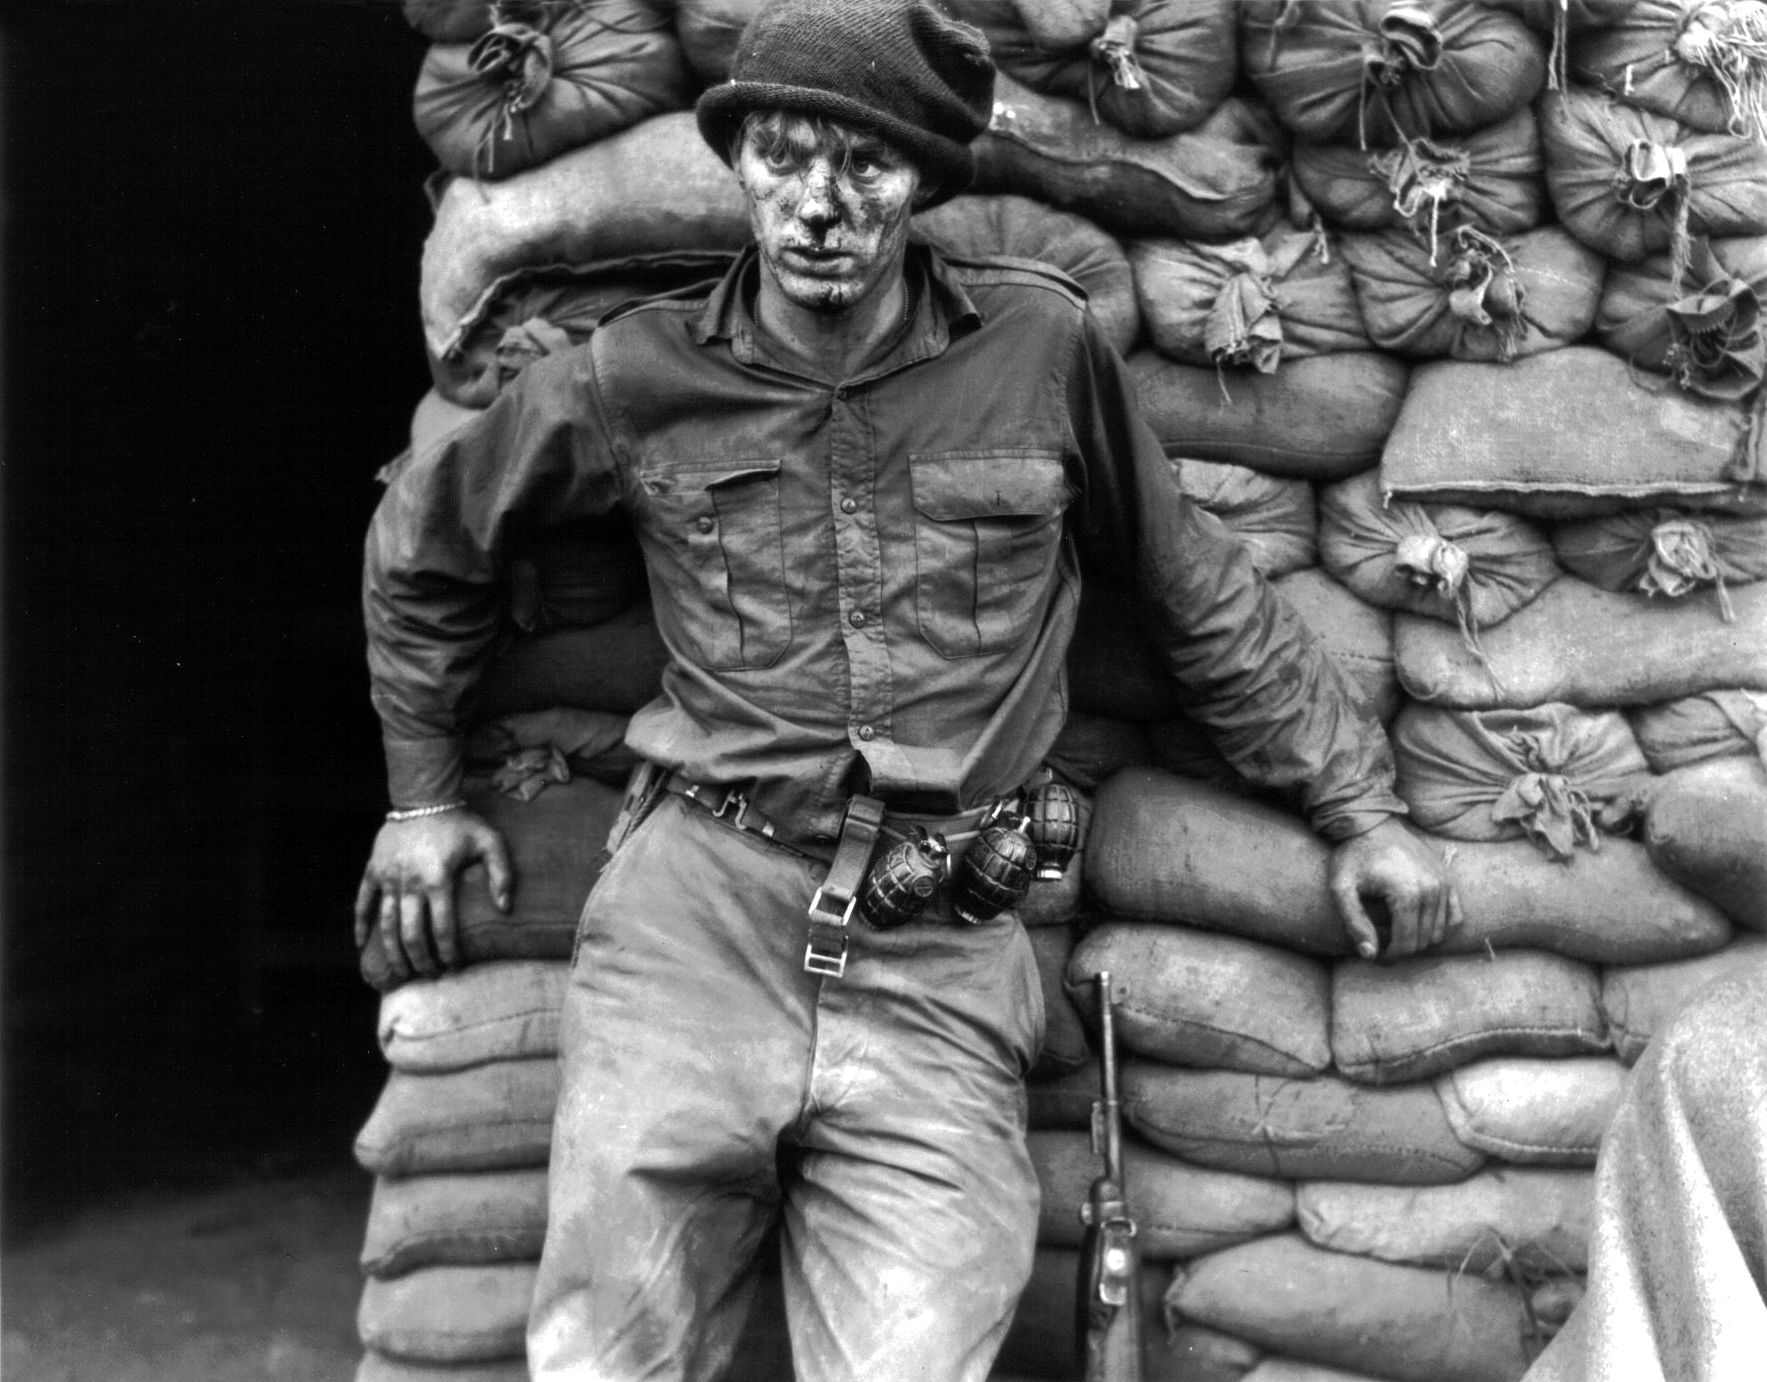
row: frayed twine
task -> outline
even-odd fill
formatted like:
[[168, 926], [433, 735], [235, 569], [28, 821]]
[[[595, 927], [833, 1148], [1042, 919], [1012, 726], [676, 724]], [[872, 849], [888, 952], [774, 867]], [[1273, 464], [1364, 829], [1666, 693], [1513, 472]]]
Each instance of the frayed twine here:
[[1514, 359], [1527, 329], [1523, 312], [1525, 292], [1518, 278], [1513, 258], [1498, 240], [1472, 226], [1462, 226], [1453, 233], [1455, 251], [1445, 273], [1450, 309], [1455, 316], [1477, 327], [1491, 331], [1496, 340], [1498, 361], [1506, 363]]
[[1358, 148], [1367, 149], [1366, 114], [1368, 97], [1372, 89], [1390, 123], [1402, 138], [1408, 137], [1392, 111], [1389, 93], [1404, 84], [1413, 73], [1433, 71], [1440, 64], [1444, 43], [1431, 12], [1419, 5], [1394, 3], [1380, 19], [1375, 39], [1364, 48], [1357, 114]]
[[1489, 808], [1492, 820], [1500, 825], [1513, 825], [1553, 859], [1563, 862], [1572, 858], [1578, 844], [1584, 845], [1593, 853], [1600, 852], [1600, 833], [1596, 823], [1596, 809], [1588, 794], [1560, 773], [1537, 769], [1517, 775]]
[[1140, 91], [1146, 88], [1145, 74], [1135, 54], [1138, 41], [1138, 24], [1129, 14], [1117, 14], [1110, 19], [1103, 32], [1089, 42], [1089, 50], [1092, 56], [1107, 67], [1116, 86], [1123, 90]]
[[1692, 8], [1673, 46], [1673, 58], [1701, 69], [1723, 89], [1729, 109], [1727, 127], [1730, 134], [1767, 139], [1767, 7], [1758, 0], [1719, 0]]
[[1472, 607], [1470, 574], [1471, 562], [1465, 551], [1435, 530], [1426, 513], [1412, 505], [1417, 521], [1429, 531], [1408, 534], [1400, 539], [1394, 549], [1394, 564], [1415, 585], [1428, 588], [1454, 611], [1463, 646], [1487, 677], [1496, 693], [1501, 696], [1505, 688], [1480, 640], [1477, 620]]
[[1713, 533], [1707, 524], [1688, 518], [1663, 520], [1653, 527], [1650, 537], [1651, 550], [1645, 568], [1638, 581], [1638, 588], [1648, 596], [1661, 595], [1672, 599], [1682, 597], [1703, 586], [1715, 587], [1721, 617], [1725, 623], [1735, 623], [1736, 616], [1720, 564], [1713, 550]]
[[1635, 211], [1650, 213], [1662, 211], [1666, 201], [1670, 214], [1670, 292], [1679, 294], [1692, 259], [1692, 240], [1689, 229], [1691, 180], [1686, 152], [1682, 148], [1640, 139], [1632, 141], [1621, 156], [1619, 169], [1614, 178], [1615, 196], [1623, 205]]
[[1471, 169], [1471, 157], [1465, 150], [1439, 145], [1421, 138], [1405, 140], [1399, 147], [1370, 159], [1370, 170], [1386, 179], [1397, 214], [1421, 236], [1424, 232], [1423, 222], [1427, 216], [1431, 267], [1437, 263], [1440, 210], [1445, 203], [1460, 200], [1464, 184]]

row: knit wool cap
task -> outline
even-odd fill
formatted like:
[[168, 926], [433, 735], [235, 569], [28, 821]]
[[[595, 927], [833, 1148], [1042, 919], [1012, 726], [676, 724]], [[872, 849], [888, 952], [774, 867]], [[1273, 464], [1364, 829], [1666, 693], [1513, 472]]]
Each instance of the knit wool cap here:
[[772, 0], [756, 14], [740, 37], [729, 80], [704, 92], [695, 111], [702, 136], [726, 164], [742, 120], [753, 111], [780, 110], [821, 117], [881, 136], [920, 169], [932, 206], [966, 189], [975, 174], [969, 143], [988, 127], [993, 105], [994, 66], [982, 31], [945, 15], [931, 0]]

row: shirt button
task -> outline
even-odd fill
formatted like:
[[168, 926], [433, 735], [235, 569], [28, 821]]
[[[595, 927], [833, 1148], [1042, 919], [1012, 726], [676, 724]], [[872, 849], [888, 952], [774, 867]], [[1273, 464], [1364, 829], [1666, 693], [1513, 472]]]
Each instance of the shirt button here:
[[866, 621], [866, 617], [863, 611], [855, 610], [849, 616], [849, 620], [852, 625], [857, 628], [863, 626]]
[[714, 521], [711, 517], [703, 516], [697, 520], [696, 526], [699, 532], [704, 533], [711, 533], [716, 525]]
[[871, 725], [864, 725], [859, 728], [858, 733], [858, 737], [863, 741], [869, 742], [875, 738], [875, 731]]
[[849, 391], [845, 386], [837, 387], [834, 391], [834, 398], [837, 400], [844, 400], [848, 397]]
[[846, 498], [841, 501], [840, 506], [842, 512], [850, 515], [856, 512], [858, 507], [857, 501], [851, 498]]

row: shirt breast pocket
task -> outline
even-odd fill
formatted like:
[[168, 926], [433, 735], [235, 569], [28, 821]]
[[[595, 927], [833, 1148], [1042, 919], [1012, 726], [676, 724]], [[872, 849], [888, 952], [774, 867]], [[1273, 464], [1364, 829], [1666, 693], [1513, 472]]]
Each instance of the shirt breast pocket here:
[[763, 669], [775, 664], [790, 645], [793, 627], [787, 588], [780, 506], [781, 463], [777, 458], [730, 461], [705, 468], [677, 468], [640, 475], [647, 511], [644, 532], [651, 541], [662, 582], [652, 593], [660, 624], [676, 646], [698, 665], [713, 670]]
[[1003, 652], [1028, 638], [1048, 600], [1060, 548], [1062, 518], [1069, 496], [1064, 468], [1057, 451], [1023, 449], [916, 454], [909, 456], [915, 523], [917, 621], [923, 638], [947, 659]]

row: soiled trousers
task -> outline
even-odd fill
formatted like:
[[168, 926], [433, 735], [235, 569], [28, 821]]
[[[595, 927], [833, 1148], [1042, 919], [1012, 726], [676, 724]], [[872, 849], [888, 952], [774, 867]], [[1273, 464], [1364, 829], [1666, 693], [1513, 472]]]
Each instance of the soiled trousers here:
[[1527, 1376], [1527, 1382], [1733, 1382], [1767, 1376], [1767, 977], [1767, 956], [1758, 956], [1748, 972], [1720, 981], [1683, 1010], [1652, 1042], [1630, 1076], [1628, 1089], [1599, 1153], [1587, 1296]]
[[985, 1377], [1030, 1270], [1039, 1189], [1025, 1149], [1023, 1077], [1042, 1040], [1043, 1002], [1029, 943], [1011, 914], [976, 927], [922, 923], [883, 933], [854, 920], [846, 975], [827, 979], [803, 971], [807, 907], [825, 868], [668, 795], [617, 848], [585, 910], [561, 1026], [562, 1082], [549, 1173], [549, 1224], [529, 1330], [529, 1368], [543, 1382], [717, 1378], [729, 1363], [754, 1290], [756, 1249], [779, 1226], [788, 1325], [798, 1377], [809, 1382], [978, 1382]]

